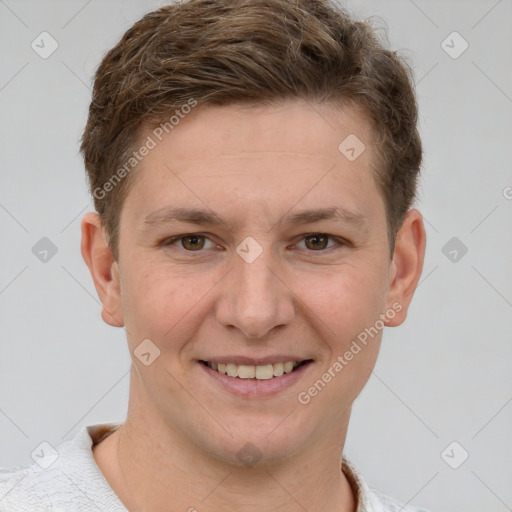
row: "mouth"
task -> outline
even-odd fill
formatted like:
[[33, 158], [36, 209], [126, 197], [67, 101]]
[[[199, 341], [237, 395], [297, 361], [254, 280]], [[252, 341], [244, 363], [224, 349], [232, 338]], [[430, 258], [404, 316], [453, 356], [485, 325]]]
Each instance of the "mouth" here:
[[216, 372], [223, 375], [237, 379], [250, 380], [268, 380], [275, 379], [294, 372], [299, 368], [307, 364], [312, 362], [311, 358], [306, 360], [296, 361], [277, 362], [261, 365], [253, 365], [229, 363], [220, 363], [200, 360], [199, 362]]

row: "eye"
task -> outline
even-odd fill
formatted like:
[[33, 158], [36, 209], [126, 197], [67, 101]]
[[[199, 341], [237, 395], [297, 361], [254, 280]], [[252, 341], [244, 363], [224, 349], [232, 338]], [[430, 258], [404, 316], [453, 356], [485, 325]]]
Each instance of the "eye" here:
[[[314, 233], [312, 234], [308, 234], [304, 236], [300, 243], [304, 242], [306, 248], [315, 251], [321, 251], [333, 247], [327, 245], [330, 238], [332, 241], [333, 237], [332, 236], [324, 233]], [[343, 245], [343, 243], [340, 239], [336, 239], [339, 245]]]
[[[171, 237], [162, 241], [161, 245], [166, 247], [180, 245], [180, 248], [188, 252], [201, 252], [201, 250], [215, 248], [216, 244], [210, 240], [207, 236], [197, 233], [192, 233]], [[331, 235], [322, 233], [305, 234], [297, 246], [303, 243], [305, 248], [311, 251], [317, 252], [324, 251], [331, 248], [337, 244], [340, 246], [346, 245], [345, 241]], [[333, 242], [330, 246], [329, 241]]]
[[176, 242], [181, 242], [181, 247], [187, 251], [192, 252], [197, 252], [204, 248], [205, 248], [205, 242], [210, 242], [211, 246], [206, 248], [211, 248], [216, 245], [204, 235], [193, 233], [195, 234], [191, 234], [181, 235], [167, 239], [163, 243], [164, 246], [176, 245]]

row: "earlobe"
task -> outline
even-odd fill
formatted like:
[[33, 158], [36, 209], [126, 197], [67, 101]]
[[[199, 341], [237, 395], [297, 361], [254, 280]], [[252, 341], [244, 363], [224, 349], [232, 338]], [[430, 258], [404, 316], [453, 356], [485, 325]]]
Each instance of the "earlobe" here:
[[81, 227], [82, 232], [81, 249], [83, 258], [89, 269], [97, 292], [103, 307], [101, 314], [103, 320], [108, 324], [115, 327], [122, 327], [124, 324], [121, 305], [119, 274], [117, 263], [114, 258], [103, 233], [103, 229], [98, 213], [86, 213], [82, 220]]
[[[397, 234], [393, 258], [390, 269], [390, 281], [387, 302], [387, 309], [392, 308], [397, 312], [392, 319], [388, 319], [384, 324], [388, 326], [397, 326], [405, 322], [407, 311], [422, 273], [426, 244], [426, 237], [423, 219], [420, 212], [414, 208], [407, 212], [402, 225]], [[400, 303], [401, 309], [395, 306]]]

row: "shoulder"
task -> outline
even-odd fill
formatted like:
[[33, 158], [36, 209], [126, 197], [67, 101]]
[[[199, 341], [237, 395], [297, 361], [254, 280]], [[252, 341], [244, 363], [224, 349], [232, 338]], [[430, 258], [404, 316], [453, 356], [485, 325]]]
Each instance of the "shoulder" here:
[[95, 463], [91, 448], [92, 442], [90, 433], [96, 431], [94, 427], [83, 427], [72, 440], [64, 442], [55, 449], [49, 445], [41, 451], [41, 458], [35, 464], [0, 470], [0, 512], [66, 512], [70, 511], [83, 512], [98, 508], [105, 512], [127, 512], [109, 486]]
[[20, 466], [13, 468], [4, 470], [0, 470], [0, 512], [22, 511], [37, 510], [43, 511], [52, 510], [52, 504], [49, 495], [52, 491], [51, 487], [47, 487], [48, 484], [45, 473], [38, 471], [36, 464], [28, 466]]
[[428, 512], [427, 510], [410, 505], [406, 505], [383, 493], [374, 489], [368, 489], [367, 499], [368, 503], [367, 508], [368, 512]]
[[369, 487], [364, 478], [353, 463], [343, 456], [342, 469], [350, 483], [358, 502], [357, 512], [427, 512], [429, 511], [406, 504], [405, 504], [375, 489]]

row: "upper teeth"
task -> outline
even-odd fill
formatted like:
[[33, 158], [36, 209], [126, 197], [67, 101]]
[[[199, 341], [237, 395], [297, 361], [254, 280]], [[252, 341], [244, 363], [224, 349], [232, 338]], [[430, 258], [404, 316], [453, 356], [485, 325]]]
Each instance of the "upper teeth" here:
[[207, 362], [208, 366], [222, 374], [232, 377], [238, 377], [244, 379], [248, 379], [255, 378], [261, 380], [269, 379], [283, 375], [283, 373], [290, 373], [295, 367], [299, 365], [299, 362], [290, 361], [283, 363], [277, 363], [257, 366], [249, 365], [238, 365], [231, 363], [219, 363]]

